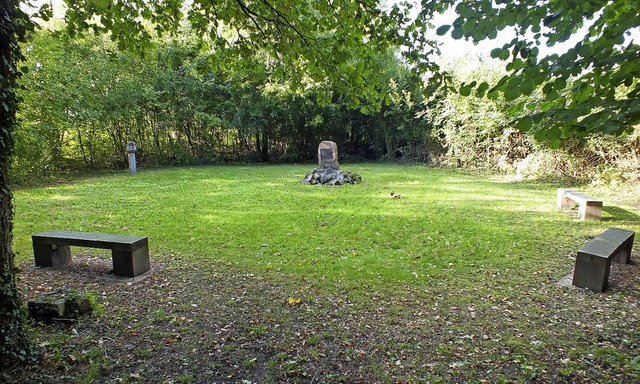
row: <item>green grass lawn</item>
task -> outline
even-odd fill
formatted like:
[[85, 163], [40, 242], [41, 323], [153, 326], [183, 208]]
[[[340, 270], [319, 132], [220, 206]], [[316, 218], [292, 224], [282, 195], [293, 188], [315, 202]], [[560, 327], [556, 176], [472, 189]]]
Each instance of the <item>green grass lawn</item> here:
[[[555, 186], [506, 182], [502, 180], [416, 166], [356, 165], [348, 168], [364, 176], [364, 182], [359, 185], [334, 188], [309, 186], [299, 183], [310, 166], [233, 166], [184, 168], [143, 172], [136, 176], [122, 175], [85, 179], [74, 183], [17, 191], [14, 247], [20, 261], [32, 259], [30, 234], [51, 229], [101, 232], [149, 236], [152, 260], [167, 261], [178, 259], [187, 264], [204, 260], [234, 264], [255, 272], [279, 271], [283, 273], [330, 281], [361, 282], [374, 281], [382, 287], [400, 282], [429, 284], [429, 277], [512, 267], [525, 277], [536, 271], [559, 277], [567, 273], [571, 263], [566, 256], [590, 237], [611, 226], [633, 229], [638, 223], [637, 217], [630, 213], [613, 217], [605, 211], [603, 222], [581, 222], [555, 208]], [[390, 198], [391, 191], [403, 196], [399, 199]]]
[[[82, 179], [66, 184], [15, 191], [14, 247], [19, 265], [32, 265], [31, 233], [53, 229], [149, 236], [152, 265], [162, 265], [148, 279], [123, 290], [93, 284], [107, 311], [88, 336], [55, 348], [62, 356], [79, 349], [104, 348], [111, 360], [98, 368], [144, 382], [176, 381], [181, 382], [235, 381], [274, 382], [323, 382], [463, 382], [558, 381], [623, 382], [640, 376], [640, 332], [634, 324], [640, 318], [638, 277], [627, 271], [628, 283], [620, 280], [604, 295], [561, 286], [556, 282], [572, 271], [576, 249], [609, 226], [639, 230], [640, 210], [625, 205], [614, 192], [580, 189], [604, 199], [603, 220], [579, 222], [573, 213], [556, 210], [556, 184], [514, 183], [505, 179], [416, 166], [358, 164], [342, 167], [363, 176], [362, 184], [337, 187], [318, 187], [299, 183], [313, 165], [261, 166], [214, 166], [143, 171], [134, 177], [124, 174]], [[115, 357], [123, 344], [134, 345], [141, 351], [140, 361], [163, 358], [168, 351], [192, 362], [191, 370], [148, 373], [133, 359], [128, 366]], [[51, 359], [58, 370], [62, 364], [69, 373], [86, 372], [96, 361], [75, 358], [70, 369], [68, 359]], [[235, 336], [221, 344], [218, 337], [200, 335], [197, 329], [232, 329]], [[52, 349], [59, 335], [45, 327], [38, 340]], [[72, 249], [72, 254], [110, 258], [105, 250]], [[115, 346], [96, 346], [87, 341], [103, 337], [94, 332], [104, 332]], [[56, 275], [60, 285], [74, 285], [61, 268]], [[28, 267], [24, 273], [47, 277], [47, 271]], [[177, 332], [182, 342], [166, 344]], [[25, 374], [19, 378], [36, 382], [38, 377]], [[390, 192], [403, 195], [399, 200], [391, 197]], [[291, 306], [288, 297], [302, 302]]]

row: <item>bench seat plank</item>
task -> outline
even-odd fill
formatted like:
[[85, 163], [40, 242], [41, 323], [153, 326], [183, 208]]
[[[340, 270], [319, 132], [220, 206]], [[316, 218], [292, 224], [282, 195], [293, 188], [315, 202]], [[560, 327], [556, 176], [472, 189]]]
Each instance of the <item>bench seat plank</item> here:
[[79, 246], [95, 248], [123, 250], [130, 251], [138, 249], [148, 245], [148, 238], [143, 236], [132, 236], [84, 232], [62, 231], [52, 230], [32, 235], [32, 241], [45, 244], [65, 244], [75, 246]]
[[633, 242], [634, 232], [632, 231], [616, 228], [608, 228], [602, 233], [583, 246], [578, 252], [583, 254], [587, 254], [604, 258], [609, 258], [616, 250], [625, 251], [628, 247], [629, 252], [621, 252], [623, 257], [615, 261], [625, 264], [629, 262], [630, 246]]
[[583, 193], [577, 192], [572, 190], [569, 190], [565, 191], [565, 196], [578, 203], [583, 202], [598, 202], [601, 201], [594, 198]]

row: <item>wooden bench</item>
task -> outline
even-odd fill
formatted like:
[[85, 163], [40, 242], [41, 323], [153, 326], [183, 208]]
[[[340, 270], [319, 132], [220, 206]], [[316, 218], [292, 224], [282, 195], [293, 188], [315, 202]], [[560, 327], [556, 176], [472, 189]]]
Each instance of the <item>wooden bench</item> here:
[[601, 292], [605, 290], [607, 286], [611, 262], [614, 260], [619, 263], [626, 264], [630, 262], [630, 258], [634, 237], [634, 232], [627, 230], [615, 228], [609, 228], [581, 248], [577, 253], [573, 279], [573, 285], [578, 287], [587, 288], [596, 292]]
[[48, 231], [32, 235], [33, 248], [36, 266], [45, 267], [52, 267], [66, 263], [71, 260], [70, 245], [112, 250], [113, 272], [117, 275], [132, 277], [142, 274], [150, 269], [148, 242], [148, 237], [81, 232], [59, 231]]
[[603, 204], [602, 201], [570, 189], [559, 188], [557, 192], [557, 207], [561, 209], [573, 207], [577, 204], [579, 205], [578, 214], [578, 218], [581, 220], [599, 220], [601, 217], [601, 213]]

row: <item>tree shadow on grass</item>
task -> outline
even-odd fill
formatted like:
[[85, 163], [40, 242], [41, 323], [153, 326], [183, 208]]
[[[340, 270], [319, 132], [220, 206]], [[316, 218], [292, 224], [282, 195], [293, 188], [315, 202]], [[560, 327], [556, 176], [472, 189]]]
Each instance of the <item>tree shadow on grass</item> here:
[[115, 275], [112, 271], [113, 267], [111, 258], [98, 257], [80, 254], [81, 255], [73, 255], [71, 261], [65, 264], [53, 267], [39, 267], [34, 265], [33, 262], [23, 262], [20, 266], [21, 272], [18, 277], [29, 275], [33, 279], [42, 283], [40, 289], [46, 292], [48, 284], [52, 281], [62, 284], [68, 288], [82, 290], [86, 290], [86, 287], [94, 287], [98, 284], [103, 285], [135, 284], [149, 277], [161, 268], [157, 263], [152, 263], [151, 270], [143, 274], [133, 278]]
[[603, 211], [612, 216], [610, 217], [606, 217], [602, 219], [603, 222], [614, 221], [640, 221], [640, 215], [637, 214], [631, 211], [614, 206], [603, 206]]

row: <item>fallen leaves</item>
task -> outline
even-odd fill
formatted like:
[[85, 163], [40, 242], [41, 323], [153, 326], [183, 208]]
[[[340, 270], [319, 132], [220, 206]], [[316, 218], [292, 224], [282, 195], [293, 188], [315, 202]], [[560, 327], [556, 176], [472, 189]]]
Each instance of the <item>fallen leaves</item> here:
[[[36, 327], [37, 342], [47, 351], [44, 366], [18, 372], [8, 383], [53, 382], [53, 372], [67, 372], [70, 377], [80, 377], [95, 364], [111, 367], [101, 372], [105, 381], [178, 382], [179, 377], [193, 377], [194, 382], [277, 382], [282, 381], [323, 382], [410, 382], [416, 377], [435, 382], [492, 382], [503, 379], [515, 381], [521, 379], [545, 382], [590, 381], [621, 381], [621, 375], [638, 375], [630, 353], [639, 347], [637, 329], [629, 325], [638, 321], [638, 297], [621, 292], [597, 296], [565, 288], [538, 278], [527, 281], [500, 276], [493, 269], [481, 274], [476, 287], [461, 286], [441, 275], [426, 288], [408, 284], [393, 292], [376, 286], [362, 287], [356, 282], [337, 284], [335, 292], [317, 291], [313, 286], [287, 276], [281, 280], [272, 272], [269, 277], [233, 270], [232, 266], [216, 266], [215, 272], [189, 269], [188, 279], [179, 267], [130, 285], [105, 281], [98, 284], [99, 302], [111, 302], [105, 315], [80, 322], [71, 330]], [[31, 268], [26, 278], [39, 282], [28, 284], [33, 292], [45, 286], [54, 290], [65, 285], [96, 284], [92, 278], [64, 270], [57, 281], [51, 271]], [[599, 355], [591, 353], [595, 342], [602, 351]], [[637, 284], [638, 278], [629, 273], [629, 280]], [[96, 351], [95, 356], [81, 351]]]
[[289, 297], [287, 301], [288, 305], [293, 306], [301, 304], [301, 299], [292, 297]]

